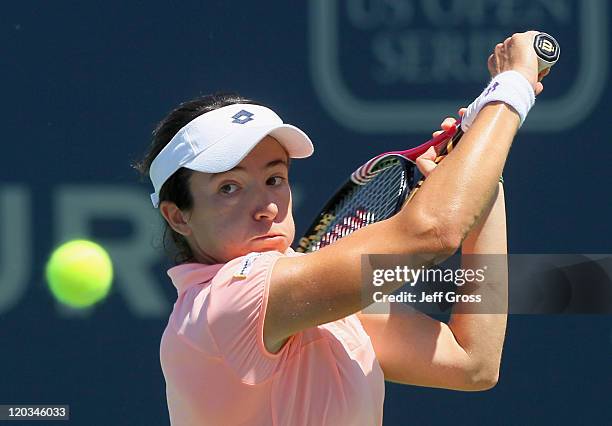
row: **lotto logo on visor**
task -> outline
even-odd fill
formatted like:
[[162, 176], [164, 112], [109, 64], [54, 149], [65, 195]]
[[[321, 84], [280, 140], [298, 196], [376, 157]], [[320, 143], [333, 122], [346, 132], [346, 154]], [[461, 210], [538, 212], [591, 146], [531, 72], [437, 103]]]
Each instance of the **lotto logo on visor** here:
[[252, 118], [254, 114], [245, 110], [241, 110], [233, 116], [232, 115], [233, 120], [232, 123], [240, 124], [244, 124], [250, 121], [251, 121], [255, 120]]

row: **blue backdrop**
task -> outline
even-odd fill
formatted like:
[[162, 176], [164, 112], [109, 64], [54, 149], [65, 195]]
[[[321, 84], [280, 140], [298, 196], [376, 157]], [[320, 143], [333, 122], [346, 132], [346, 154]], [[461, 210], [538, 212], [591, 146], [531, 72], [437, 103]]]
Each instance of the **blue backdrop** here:
[[[545, 82], [545, 90], [516, 140], [505, 171], [510, 252], [519, 253], [611, 253], [612, 224], [609, 188], [612, 153], [609, 137], [609, 63], [610, 11], [606, 0], [421, 0], [313, 0], [302, 3], [276, 1], [262, 2], [23, 2], [4, 5], [0, 23], [3, 126], [0, 161], [0, 403], [71, 404], [72, 425], [160, 425], [168, 423], [163, 377], [159, 365], [159, 341], [176, 293], [164, 272], [169, 265], [160, 247], [160, 221], [148, 200], [149, 187], [130, 166], [146, 150], [154, 124], [182, 100], [221, 90], [235, 91], [271, 106], [286, 120], [306, 130], [317, 148], [312, 159], [294, 162], [295, 215], [299, 235], [321, 205], [348, 172], [375, 153], [417, 145], [426, 140], [439, 123], [477, 95], [488, 80], [485, 61], [494, 44], [514, 32], [535, 28], [554, 34], [562, 45], [561, 61]], [[612, 382], [612, 324], [609, 316], [510, 316], [499, 385], [486, 393], [464, 393], [387, 384], [384, 425], [425, 424], [558, 424], [611, 423], [609, 387]], [[53, 302], [43, 279], [44, 263], [55, 244], [76, 237], [93, 238], [108, 248], [117, 268], [113, 291], [106, 302], [87, 311], [71, 312]]]

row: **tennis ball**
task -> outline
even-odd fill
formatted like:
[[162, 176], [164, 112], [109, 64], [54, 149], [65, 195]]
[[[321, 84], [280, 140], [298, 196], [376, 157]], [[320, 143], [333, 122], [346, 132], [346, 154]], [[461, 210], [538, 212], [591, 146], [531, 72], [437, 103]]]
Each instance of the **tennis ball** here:
[[111, 260], [106, 250], [96, 243], [86, 240], [73, 240], [61, 245], [54, 250], [46, 265], [46, 277], [50, 290], [56, 299], [72, 308], [86, 308], [105, 298], [111, 287], [113, 275], [113, 268]]

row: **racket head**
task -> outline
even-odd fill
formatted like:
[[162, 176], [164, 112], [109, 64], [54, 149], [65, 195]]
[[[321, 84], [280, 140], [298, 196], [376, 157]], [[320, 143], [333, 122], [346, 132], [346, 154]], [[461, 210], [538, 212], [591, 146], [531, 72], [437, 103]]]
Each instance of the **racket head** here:
[[369, 174], [356, 182], [353, 176], [341, 186], [327, 203], [299, 241], [295, 251], [306, 253], [316, 251], [340, 239], [365, 226], [388, 218], [394, 215], [402, 208], [404, 201], [415, 184], [416, 168], [414, 164], [401, 155], [391, 154], [372, 166]]
[[367, 225], [389, 218], [397, 213], [416, 191], [422, 180], [417, 181], [416, 159], [433, 146], [439, 158], [447, 153], [449, 148], [456, 144], [462, 135], [459, 120], [452, 127], [419, 146], [407, 150], [386, 152], [371, 159], [352, 173], [349, 180], [333, 195], [299, 241], [295, 251], [306, 253], [316, 251], [338, 240]]

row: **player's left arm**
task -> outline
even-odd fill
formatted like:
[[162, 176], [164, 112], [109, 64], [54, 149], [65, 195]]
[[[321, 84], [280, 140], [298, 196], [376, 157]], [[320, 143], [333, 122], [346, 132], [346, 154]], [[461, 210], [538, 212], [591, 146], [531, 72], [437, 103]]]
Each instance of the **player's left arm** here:
[[475, 307], [459, 303], [455, 305], [448, 324], [436, 320], [401, 303], [377, 304], [378, 309], [386, 314], [357, 313], [358, 317], [369, 336], [386, 380], [404, 384], [469, 391], [490, 389], [497, 383], [506, 323], [505, 306], [507, 294], [507, 271], [505, 267], [506, 235], [505, 211], [503, 189], [500, 184], [498, 194], [488, 212], [468, 235], [462, 247], [462, 254], [487, 253], [502, 253], [492, 257], [474, 258], [464, 267], [475, 268], [488, 265], [485, 287], [477, 290], [485, 299], [496, 298], [497, 309], [490, 304], [484, 308], [484, 313], [471, 313]]
[[[387, 312], [383, 314], [356, 314], [369, 335], [386, 380], [400, 383], [460, 390], [483, 390], [491, 388], [497, 383], [506, 325], [507, 293], [507, 243], [505, 205], [503, 185], [499, 183], [497, 193], [488, 209], [463, 242], [462, 251], [463, 268], [477, 269], [487, 265], [486, 282], [476, 290], [488, 303], [475, 309], [473, 305], [457, 303], [447, 325], [400, 303], [378, 304], [378, 312]], [[417, 161], [420, 170], [427, 175], [435, 169], [435, 154], [432, 150]], [[443, 129], [453, 124], [454, 119], [447, 119], [442, 124]], [[480, 307], [483, 313], [475, 313]], [[469, 290], [459, 289], [459, 293]]]
[[379, 303], [377, 308], [389, 312], [385, 314], [357, 313], [357, 315], [370, 338], [378, 361], [384, 374], [385, 380], [403, 384], [468, 391], [476, 391], [490, 388], [493, 384], [494, 377], [485, 377], [479, 370], [479, 366], [474, 353], [461, 346], [448, 325], [419, 312], [402, 303], [388, 303], [385, 310]]

